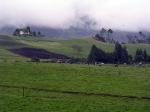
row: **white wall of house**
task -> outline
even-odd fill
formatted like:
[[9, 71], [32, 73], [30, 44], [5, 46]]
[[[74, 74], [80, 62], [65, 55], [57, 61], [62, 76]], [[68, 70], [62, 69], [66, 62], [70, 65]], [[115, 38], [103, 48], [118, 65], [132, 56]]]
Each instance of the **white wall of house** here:
[[25, 34], [24, 31], [20, 31], [20, 33], [19, 31], [20, 35], [24, 35]]

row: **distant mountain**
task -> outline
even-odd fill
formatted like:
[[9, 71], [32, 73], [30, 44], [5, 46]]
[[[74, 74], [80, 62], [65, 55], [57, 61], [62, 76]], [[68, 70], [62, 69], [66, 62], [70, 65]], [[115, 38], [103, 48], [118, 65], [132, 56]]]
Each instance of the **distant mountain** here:
[[[31, 26], [32, 31], [36, 31], [36, 32], [40, 31], [41, 33], [47, 37], [63, 38], [78, 38], [89, 37], [94, 35], [98, 32], [96, 30], [88, 29], [79, 28], [71, 27], [68, 29], [57, 29], [45, 27], [39, 27]], [[10, 35], [15, 31], [16, 27], [4, 27], [0, 29], [0, 34], [5, 34]]]
[[[71, 27], [68, 29], [57, 29], [45, 27], [41, 27], [31, 26], [32, 31], [38, 32], [39, 31], [43, 34], [41, 35], [45, 35], [45, 37], [56, 38], [63, 38], [67, 39], [72, 38], [80, 38], [91, 37], [100, 32], [99, 30], [94, 30], [90, 28], [76, 27]], [[134, 40], [136, 38], [145, 38], [141, 35], [140, 37], [139, 32], [135, 32], [119, 31], [113, 31], [113, 32], [110, 36], [110, 38], [112, 38], [117, 41], [122, 42], [127, 42], [130, 40], [128, 39]], [[10, 35], [15, 31], [16, 27], [10, 27], [6, 26], [8, 27], [4, 27], [0, 29], [0, 34], [3, 34]], [[149, 37], [150, 33], [148, 32], [143, 32], [146, 37]]]
[[0, 34], [3, 35], [9, 35], [13, 34], [14, 30], [15, 32], [16, 27], [9, 26], [5, 26], [5, 27], [0, 28]]
[[56, 29], [52, 28], [40, 27], [33, 27], [32, 25], [31, 29], [35, 31], [39, 31], [44, 35], [49, 37], [62, 38], [79, 38], [90, 37], [96, 34], [97, 31], [95, 30], [89, 29], [85, 29], [81, 28], [71, 27], [68, 29]]

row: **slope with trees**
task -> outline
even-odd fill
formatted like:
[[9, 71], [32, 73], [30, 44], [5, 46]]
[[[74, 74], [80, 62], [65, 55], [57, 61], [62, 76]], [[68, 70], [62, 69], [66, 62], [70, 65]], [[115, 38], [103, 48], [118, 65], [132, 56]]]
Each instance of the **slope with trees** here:
[[98, 48], [94, 45], [93, 45], [90, 53], [88, 57], [88, 63], [93, 63], [93, 64], [98, 62], [99, 63], [107, 63], [118, 64], [122, 64], [126, 63], [127, 64], [144, 62], [142, 63], [149, 63], [150, 61], [150, 57], [147, 53], [146, 48], [144, 51], [141, 49], [137, 49], [136, 53], [134, 57], [134, 58], [130, 55], [129, 54], [127, 49], [126, 46], [122, 46], [121, 44], [117, 43], [115, 44], [115, 48], [113, 52], [112, 53], [108, 53], [104, 51], [103, 50]]

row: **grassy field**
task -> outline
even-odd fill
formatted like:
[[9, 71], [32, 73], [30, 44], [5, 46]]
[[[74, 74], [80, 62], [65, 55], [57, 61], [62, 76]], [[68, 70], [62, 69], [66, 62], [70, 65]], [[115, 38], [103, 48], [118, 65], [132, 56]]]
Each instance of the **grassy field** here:
[[149, 101], [130, 100], [124, 99], [119, 99], [100, 97], [95, 97], [77, 96], [64, 96], [58, 97], [58, 95], [55, 95], [54, 99], [53, 97], [49, 99], [41, 98], [26, 98], [11, 96], [0, 96], [0, 111], [3, 112], [149, 112], [150, 110]]
[[[37, 88], [54, 90], [61, 91], [77, 92], [81, 93], [108, 94], [123, 96], [150, 97], [150, 65], [144, 65], [143, 67], [135, 66], [123, 66], [115, 67], [112, 65], [97, 66], [60, 64], [44, 63], [31, 63], [27, 62], [27, 58], [12, 53], [7, 49], [28, 47], [31, 48], [42, 48], [52, 52], [61, 53], [73, 57], [87, 58], [91, 47], [94, 44], [105, 51], [110, 52], [114, 50], [114, 45], [105, 43], [99, 42], [90, 38], [82, 39], [61, 40], [45, 38], [45, 39], [40, 38], [22, 37], [0, 36], [0, 85], [6, 85], [22, 87]], [[0, 86], [0, 112], [150, 112], [150, 100], [139, 98], [134, 99], [125, 97], [114, 97], [107, 95], [106, 96], [100, 95], [95, 95], [73, 94], [66, 94], [59, 92], [54, 91], [52, 92], [36, 91], [28, 89], [25, 89], [24, 94], [25, 95], [23, 98], [23, 90], [18, 88], [5, 88]], [[132, 56], [137, 48], [147, 49], [150, 54], [150, 45], [142, 44], [133, 44], [129, 45], [129, 44], [125, 46], [127, 46], [130, 53]], [[79, 46], [83, 49], [81, 53], [78, 53], [72, 46]]]
[[[112, 52], [114, 48], [114, 46], [113, 44], [103, 43], [95, 40], [91, 38], [77, 39], [61, 40], [48, 38], [44, 37], [46, 38], [27, 37], [20, 37], [4, 36], [0, 36], [0, 54], [0, 58], [6, 58], [9, 55], [16, 57], [17, 56], [18, 58], [18, 55], [10, 53], [7, 49], [27, 47], [40, 48], [42, 48], [52, 52], [64, 54], [68, 56], [73, 57], [86, 58], [88, 55], [90, 51], [92, 45], [94, 44], [98, 47], [108, 52]], [[150, 55], [150, 45], [146, 44], [128, 44], [126, 45], [128, 49], [128, 50], [131, 55], [134, 55], [137, 48], [147, 49], [147, 50]], [[81, 52], [77, 52], [76, 49], [73, 48], [73, 46], [77, 46], [81, 48]], [[4, 55], [6, 54], [7, 56], [1, 56], [1, 55], [5, 54]], [[20, 58], [24, 58], [22, 57], [20, 56]]]
[[133, 67], [123, 67], [117, 68], [109, 66], [105, 67], [97, 67], [91, 66], [89, 70], [89, 66], [83, 65], [74, 65], [52, 64], [48, 64], [20, 63], [9, 63], [8, 61], [8, 63], [0, 65], [0, 73], [1, 71], [0, 80], [0, 84], [17, 85], [31, 87], [48, 88], [52, 89], [67, 90], [72, 90], [84, 92], [100, 92], [116, 94], [123, 95], [150, 96], [150, 86], [149, 88], [150, 82], [149, 83], [150, 78], [150, 71], [148, 66], [143, 68]]
[[[21, 38], [17, 40], [22, 43], [27, 45], [36, 47], [41, 48], [47, 49], [47, 50], [59, 53], [65, 54], [69, 56], [82, 58], [86, 58], [88, 55], [93, 44], [94, 45], [95, 45], [100, 48], [107, 52], [112, 52], [114, 49], [114, 44], [112, 44], [100, 42], [91, 38], [79, 39], [62, 40], [53, 39], [51, 40], [52, 39], [45, 40], [45, 39], [43, 40], [39, 39], [35, 40], [31, 39], [30, 39]], [[134, 55], [137, 49], [137, 48], [146, 49], [150, 54], [150, 45], [148, 44], [126, 44], [125, 46], [127, 47], [130, 54], [133, 55]], [[81, 52], [78, 53], [73, 47], [74, 46], [78, 46], [82, 48]]]
[[[77, 92], [98, 93], [107, 93], [116, 95], [120, 95], [144, 97], [150, 97], [150, 72], [149, 65], [145, 65], [144, 67], [131, 66], [127, 66], [113, 67], [113, 65], [109, 65], [98, 67], [100, 66], [76, 65], [59, 64], [41, 63], [32, 63], [8, 62], [5, 63], [1, 62], [0, 67], [0, 85], [7, 85], [31, 87], [39, 88], [56, 90]], [[142, 99], [116, 98], [107, 96], [94, 96], [78, 95], [66, 94], [54, 92], [43, 92], [37, 91], [25, 90], [25, 96], [33, 96], [31, 97], [22, 97], [22, 90], [18, 89], [6, 88], [0, 88], [0, 111], [3, 112], [20, 112], [20, 111], [24, 112], [28, 111], [29, 112], [50, 112], [48, 111], [57, 112], [71, 112], [69, 111], [76, 112], [150, 112], [150, 101]]]

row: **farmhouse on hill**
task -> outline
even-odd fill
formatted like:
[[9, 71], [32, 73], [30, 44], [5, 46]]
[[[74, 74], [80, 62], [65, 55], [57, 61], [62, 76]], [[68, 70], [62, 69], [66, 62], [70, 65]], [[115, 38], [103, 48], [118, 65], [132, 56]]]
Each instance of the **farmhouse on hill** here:
[[19, 30], [19, 28], [14, 31], [13, 35], [18, 36], [31, 36], [32, 34], [30, 28], [31, 27], [27, 27], [25, 28], [20, 28]]
[[16, 36], [43, 36], [40, 31], [39, 33], [38, 31], [38, 33], [34, 31], [31, 31], [31, 29], [28, 25], [28, 27], [22, 28], [18, 28], [14, 31], [13, 35]]

